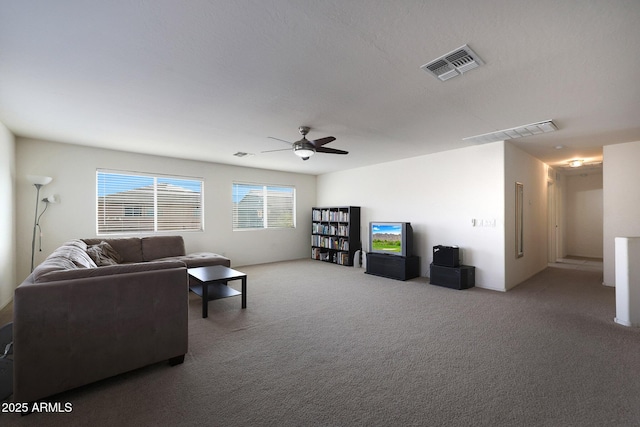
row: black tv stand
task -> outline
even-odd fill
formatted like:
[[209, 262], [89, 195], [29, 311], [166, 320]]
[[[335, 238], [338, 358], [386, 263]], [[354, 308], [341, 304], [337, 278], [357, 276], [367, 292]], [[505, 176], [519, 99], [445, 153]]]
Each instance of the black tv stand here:
[[366, 273], [370, 274], [404, 281], [418, 277], [420, 269], [420, 258], [416, 256], [401, 257], [401, 256], [371, 253], [367, 253]]

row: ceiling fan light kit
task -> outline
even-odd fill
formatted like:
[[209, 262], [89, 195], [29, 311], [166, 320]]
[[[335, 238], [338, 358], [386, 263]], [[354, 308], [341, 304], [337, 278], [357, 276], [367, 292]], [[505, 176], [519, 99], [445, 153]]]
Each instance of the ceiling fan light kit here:
[[313, 147], [306, 147], [302, 145], [297, 146], [299, 147], [294, 147], [294, 154], [304, 159], [310, 157], [315, 154], [315, 151]]

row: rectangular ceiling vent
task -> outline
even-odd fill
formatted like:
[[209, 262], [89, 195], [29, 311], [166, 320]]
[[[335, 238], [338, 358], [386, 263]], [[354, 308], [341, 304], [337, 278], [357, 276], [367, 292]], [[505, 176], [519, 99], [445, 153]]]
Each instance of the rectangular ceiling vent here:
[[467, 44], [422, 66], [420, 68], [441, 80], [445, 81], [478, 67], [484, 64], [479, 57]]
[[546, 120], [544, 121], [530, 124], [513, 128], [501, 130], [489, 133], [463, 138], [463, 141], [478, 143], [488, 143], [518, 138], [556, 131], [558, 128], [552, 120]]

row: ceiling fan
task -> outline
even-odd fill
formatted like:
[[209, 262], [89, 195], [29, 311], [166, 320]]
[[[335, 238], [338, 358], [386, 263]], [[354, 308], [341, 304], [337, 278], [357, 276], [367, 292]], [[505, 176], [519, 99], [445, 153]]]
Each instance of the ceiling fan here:
[[[307, 126], [300, 126], [299, 131], [303, 138], [293, 143], [278, 138], [270, 137], [269, 138], [290, 144], [293, 152], [303, 160], [308, 160], [313, 154], [318, 153], [341, 154], [345, 155], [349, 152], [342, 150], [324, 147], [324, 145], [336, 140], [336, 138], [332, 136], [322, 138], [315, 140], [309, 140], [305, 137], [311, 128]], [[281, 149], [275, 150], [261, 151], [263, 153], [289, 150], [287, 149]]]

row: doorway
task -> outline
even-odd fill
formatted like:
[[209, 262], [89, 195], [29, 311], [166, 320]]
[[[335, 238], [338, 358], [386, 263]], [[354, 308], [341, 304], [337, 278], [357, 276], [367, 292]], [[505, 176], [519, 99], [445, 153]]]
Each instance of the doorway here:
[[549, 167], [548, 176], [548, 264], [556, 267], [595, 270], [603, 270], [603, 187], [602, 166], [598, 168], [592, 168], [581, 170], [569, 170], [560, 172]]

